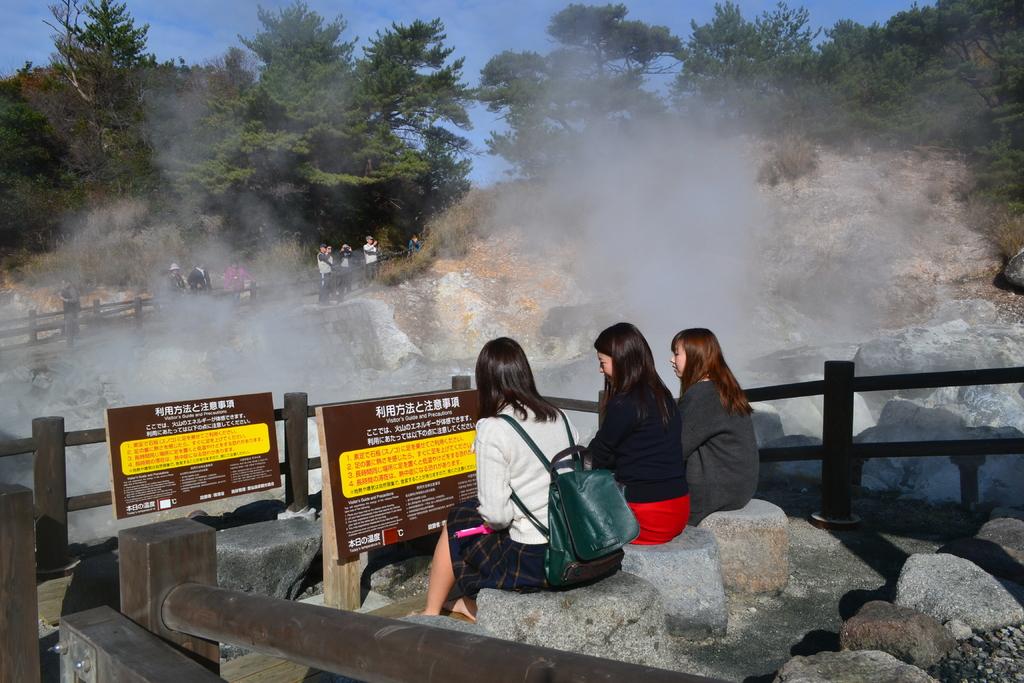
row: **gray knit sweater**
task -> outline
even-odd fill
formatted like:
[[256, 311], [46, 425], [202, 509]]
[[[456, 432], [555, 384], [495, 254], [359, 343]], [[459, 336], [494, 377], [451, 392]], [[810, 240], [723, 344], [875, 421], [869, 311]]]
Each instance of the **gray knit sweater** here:
[[728, 414], [721, 403], [716, 386], [712, 381], [701, 381], [691, 386], [680, 399], [682, 422], [682, 447], [691, 498], [690, 525], [696, 525], [714, 511], [740, 509], [748, 503], [756, 491], [759, 468], [758, 450], [751, 416]]

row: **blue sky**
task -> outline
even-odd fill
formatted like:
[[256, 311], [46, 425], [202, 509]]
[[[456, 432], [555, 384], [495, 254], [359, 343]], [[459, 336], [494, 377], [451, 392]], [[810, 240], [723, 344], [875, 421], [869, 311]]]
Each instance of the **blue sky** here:
[[[466, 60], [465, 79], [475, 86], [481, 68], [491, 56], [506, 49], [547, 51], [551, 46], [544, 31], [550, 16], [570, 3], [566, 0], [411, 0], [329, 2], [324, 0], [308, 0], [309, 7], [329, 19], [342, 15], [349, 24], [345, 39], [360, 38], [359, 44], [390, 23], [440, 17], [445, 23], [450, 42]], [[189, 63], [202, 63], [223, 53], [228, 47], [238, 44], [238, 35], [251, 36], [258, 30], [257, 5], [272, 9], [289, 5], [292, 0], [263, 0], [259, 3], [242, 0], [127, 0], [127, 6], [138, 24], [150, 24], [148, 48], [161, 60], [182, 57]], [[42, 21], [49, 18], [45, 0], [6, 0], [0, 19], [0, 74], [9, 74], [27, 61], [44, 65], [51, 54], [50, 30]], [[702, 24], [713, 16], [713, 0], [640, 0], [627, 3], [630, 18], [667, 26], [684, 40], [689, 34], [691, 18]], [[844, 17], [864, 23], [883, 21], [896, 12], [908, 8], [912, 0], [864, 0], [854, 3], [831, 0], [792, 1], [788, 4], [807, 6], [814, 27], [828, 27]], [[497, 126], [492, 115], [478, 107], [472, 113], [474, 128], [468, 136], [482, 152], [489, 130]], [[474, 180], [485, 184], [501, 178], [503, 165], [485, 154], [474, 158]], [[745, 16], [751, 18], [776, 5], [775, 0], [738, 0]]]

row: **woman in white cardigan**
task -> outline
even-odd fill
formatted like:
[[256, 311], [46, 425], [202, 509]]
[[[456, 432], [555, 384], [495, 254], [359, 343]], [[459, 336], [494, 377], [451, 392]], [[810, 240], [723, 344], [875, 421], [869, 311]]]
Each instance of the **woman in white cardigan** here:
[[[570, 445], [567, 430], [571, 431], [574, 443], [579, 435], [562, 413], [538, 394], [528, 359], [518, 343], [504, 336], [486, 343], [478, 356], [475, 375], [480, 398], [480, 414], [473, 448], [477, 459], [477, 498], [455, 506], [451, 511], [434, 553], [424, 614], [436, 615], [447, 609], [475, 620], [475, 595], [484, 587], [526, 592], [545, 588], [544, 567], [546, 539], [510, 500], [513, 489], [537, 520], [546, 525], [550, 475], [520, 436], [498, 414], [512, 415], [549, 459]], [[483, 525], [489, 531], [458, 538], [455, 533]], [[452, 602], [447, 599], [456, 584], [461, 595]]]

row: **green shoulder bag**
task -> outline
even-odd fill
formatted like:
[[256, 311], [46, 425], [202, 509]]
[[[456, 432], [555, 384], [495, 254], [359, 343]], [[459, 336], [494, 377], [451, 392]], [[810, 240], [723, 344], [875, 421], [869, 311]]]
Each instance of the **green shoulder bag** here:
[[[498, 415], [512, 426], [549, 472], [551, 480], [549, 489], [548, 524], [544, 525], [531, 513], [513, 489], [510, 499], [549, 541], [545, 555], [545, 571], [547, 582], [554, 587], [565, 587], [592, 581], [615, 572], [619, 569], [623, 555], [621, 548], [639, 535], [639, 525], [609, 470], [585, 470], [583, 466], [584, 447], [575, 444], [567, 418], [559, 411], [568, 435], [569, 446], [548, 460], [522, 427], [512, 416]], [[571, 458], [572, 468], [559, 473], [558, 468], [566, 458]]]

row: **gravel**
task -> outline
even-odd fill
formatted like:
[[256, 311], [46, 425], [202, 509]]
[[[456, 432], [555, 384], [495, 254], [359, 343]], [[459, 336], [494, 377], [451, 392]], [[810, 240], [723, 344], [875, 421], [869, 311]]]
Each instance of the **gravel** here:
[[938, 663], [929, 669], [928, 673], [942, 683], [1021, 683], [1024, 679], [1024, 624], [981, 633], [976, 633], [962, 642]]

